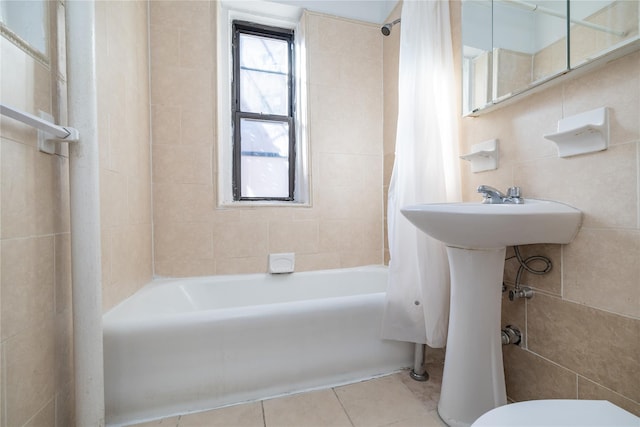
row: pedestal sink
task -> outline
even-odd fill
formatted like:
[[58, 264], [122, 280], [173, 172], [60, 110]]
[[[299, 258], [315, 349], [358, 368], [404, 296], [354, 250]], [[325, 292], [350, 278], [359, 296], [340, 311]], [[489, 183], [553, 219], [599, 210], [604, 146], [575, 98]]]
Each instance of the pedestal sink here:
[[501, 294], [506, 246], [542, 243], [567, 244], [574, 238], [580, 226], [582, 215], [579, 210], [559, 202], [526, 199], [520, 204], [448, 203], [407, 206], [401, 209], [404, 216], [418, 228], [432, 237], [445, 243], [450, 264], [451, 282], [450, 317], [444, 370], [438, 411], [441, 418], [452, 427], [469, 426], [484, 413], [496, 407], [506, 404], [506, 396], [501, 345]]

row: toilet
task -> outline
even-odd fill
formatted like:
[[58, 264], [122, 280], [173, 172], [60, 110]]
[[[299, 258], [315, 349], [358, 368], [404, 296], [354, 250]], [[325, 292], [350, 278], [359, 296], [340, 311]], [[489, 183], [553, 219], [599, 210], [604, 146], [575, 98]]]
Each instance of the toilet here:
[[640, 427], [640, 418], [605, 400], [532, 400], [508, 404], [494, 409], [484, 414], [473, 423], [471, 427], [541, 427], [546, 426], [579, 427], [597, 426], [604, 427]]

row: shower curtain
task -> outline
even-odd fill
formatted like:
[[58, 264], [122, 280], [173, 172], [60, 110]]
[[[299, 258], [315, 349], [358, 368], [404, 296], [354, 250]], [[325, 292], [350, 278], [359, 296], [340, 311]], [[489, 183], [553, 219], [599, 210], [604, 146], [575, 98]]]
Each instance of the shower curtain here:
[[429, 237], [414, 226], [401, 214], [400, 208], [407, 205], [422, 203], [456, 201], [460, 199], [457, 114], [456, 105], [457, 93], [455, 86], [448, 0], [427, 1], [405, 0], [402, 7], [400, 42], [398, 118], [396, 140], [395, 161], [389, 188], [387, 217], [390, 258], [386, 308], [382, 329], [383, 338], [427, 344], [433, 348], [445, 347], [448, 324], [449, 300], [449, 272], [446, 252], [443, 244]]

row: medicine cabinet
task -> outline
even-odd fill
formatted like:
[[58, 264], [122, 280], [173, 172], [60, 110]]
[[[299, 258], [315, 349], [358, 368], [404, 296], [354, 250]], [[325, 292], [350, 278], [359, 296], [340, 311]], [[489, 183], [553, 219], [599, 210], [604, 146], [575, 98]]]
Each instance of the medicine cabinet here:
[[578, 75], [578, 70], [586, 70], [640, 48], [640, 40], [638, 34], [640, 0], [462, 0], [462, 49], [463, 111], [465, 115], [479, 115], [527, 94], [561, 80], [560, 76]]

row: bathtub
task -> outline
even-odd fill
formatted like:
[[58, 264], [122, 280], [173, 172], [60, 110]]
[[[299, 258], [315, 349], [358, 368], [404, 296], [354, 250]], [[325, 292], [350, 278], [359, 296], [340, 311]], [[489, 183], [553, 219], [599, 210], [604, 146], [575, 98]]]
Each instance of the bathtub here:
[[105, 398], [107, 424], [113, 426], [213, 408], [291, 393], [349, 383], [392, 372], [412, 365], [413, 344], [379, 339], [388, 270], [382, 265], [355, 268], [276, 275], [263, 274], [216, 276], [199, 278], [155, 280], [105, 314], [103, 319], [104, 331]]

